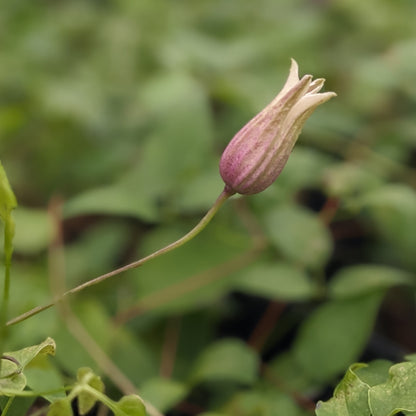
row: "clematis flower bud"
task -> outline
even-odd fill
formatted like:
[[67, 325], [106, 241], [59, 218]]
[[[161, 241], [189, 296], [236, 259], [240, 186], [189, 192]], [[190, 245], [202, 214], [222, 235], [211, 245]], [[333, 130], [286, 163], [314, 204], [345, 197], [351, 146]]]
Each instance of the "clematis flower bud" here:
[[261, 192], [274, 182], [284, 167], [286, 163], [306, 120], [318, 106], [336, 95], [334, 92], [319, 93], [325, 80], [321, 78], [312, 81], [312, 75], [306, 75], [299, 79], [297, 62], [292, 59], [289, 76], [283, 88], [273, 101], [243, 127], [233, 138], [223, 152], [220, 162], [220, 173], [226, 185], [224, 190], [230, 194], [237, 193], [249, 195]]

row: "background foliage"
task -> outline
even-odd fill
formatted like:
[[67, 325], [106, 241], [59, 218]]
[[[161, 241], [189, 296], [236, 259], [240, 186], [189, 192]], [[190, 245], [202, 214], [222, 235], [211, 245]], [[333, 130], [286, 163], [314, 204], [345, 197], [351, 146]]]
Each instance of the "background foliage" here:
[[[299, 142], [279, 180], [263, 194], [229, 201], [203, 234], [183, 248], [71, 298], [75, 312], [97, 343], [150, 402], [168, 414], [297, 415], [314, 414], [314, 402], [330, 398], [332, 389], [353, 362], [381, 359], [397, 362], [416, 349], [415, 317], [416, 177], [415, 169], [416, 57], [415, 1], [409, 0], [281, 0], [197, 0], [15, 1], [4, 3], [0, 17], [0, 156], [20, 205], [15, 213], [16, 231], [12, 289], [11, 316], [15, 316], [52, 298], [47, 276], [56, 272], [47, 259], [56, 223], [51, 214], [51, 201], [62, 200], [65, 261], [57, 265], [69, 288], [150, 252], [186, 233], [212, 204], [223, 187], [217, 165], [222, 150], [237, 130], [270, 101], [283, 85], [293, 56], [303, 72], [327, 78], [326, 89], [338, 92], [338, 97], [318, 110], [307, 123]], [[69, 332], [55, 308], [11, 328], [5, 350], [16, 350], [51, 337], [55, 339], [57, 376], [75, 376], [77, 369], [86, 365], [101, 373], [95, 361]], [[350, 377], [362, 377], [352, 367]]]

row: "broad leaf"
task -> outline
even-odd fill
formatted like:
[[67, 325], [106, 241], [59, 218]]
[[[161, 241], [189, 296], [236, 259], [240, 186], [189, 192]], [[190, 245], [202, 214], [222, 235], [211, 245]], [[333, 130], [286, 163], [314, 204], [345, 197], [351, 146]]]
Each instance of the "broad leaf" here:
[[391, 416], [402, 411], [412, 412], [416, 412], [416, 363], [412, 362], [405, 362], [394, 365], [390, 368], [388, 380], [383, 384], [372, 387], [369, 392], [369, 405], [373, 416]]
[[114, 412], [115, 416], [146, 416], [146, 412], [145, 407], [141, 399], [136, 395], [129, 395], [121, 398], [115, 405]]
[[317, 294], [317, 288], [305, 272], [287, 263], [269, 262], [257, 263], [252, 267], [247, 268], [240, 272], [236, 281], [236, 289], [252, 294], [266, 297], [272, 299], [281, 299], [289, 301], [297, 301], [309, 299]]
[[269, 416], [273, 415], [296, 416], [300, 416], [305, 414], [295, 403], [292, 397], [276, 390], [263, 391], [259, 390], [253, 390], [238, 394], [226, 405], [224, 413], [228, 415], [249, 416]]
[[257, 355], [244, 343], [235, 339], [226, 339], [217, 342], [207, 347], [196, 362], [192, 377], [192, 381], [196, 383], [205, 381], [222, 380], [245, 384], [252, 384], [257, 378], [259, 362]]
[[351, 296], [355, 296], [389, 288], [396, 285], [416, 285], [415, 277], [404, 271], [390, 267], [379, 265], [359, 265], [341, 269], [331, 280], [329, 286], [329, 292], [332, 297], [337, 298], [346, 298]]
[[55, 351], [55, 341], [48, 337], [44, 342], [38, 345], [27, 347], [21, 350], [11, 352], [7, 352], [3, 354], [2, 364], [0, 376], [0, 393], [11, 394], [6, 391], [9, 390], [23, 390], [26, 386], [27, 381], [25, 376], [23, 373], [24, 368], [36, 357], [40, 354], [49, 354], [54, 355]]
[[20, 207], [15, 210], [14, 215], [16, 226], [14, 241], [15, 250], [18, 252], [30, 254], [36, 253], [42, 250], [46, 249], [51, 240], [53, 231], [52, 226], [51, 219], [46, 210], [34, 209]]
[[161, 411], [166, 411], [179, 402], [184, 398], [188, 391], [187, 387], [183, 384], [169, 379], [161, 378], [154, 378], [145, 382], [140, 388], [140, 393], [143, 398], [152, 404]]
[[309, 376], [319, 381], [329, 381], [339, 373], [344, 371], [350, 363], [355, 361], [363, 349], [370, 333], [382, 296], [377, 293], [361, 297], [327, 302], [314, 311], [302, 326], [293, 348], [295, 359]]
[[413, 266], [415, 265], [414, 247], [416, 246], [416, 193], [414, 189], [404, 185], [391, 185], [385, 186], [362, 197], [360, 201], [362, 207], [366, 209], [375, 223], [380, 233], [389, 244], [390, 250], [396, 254], [398, 258]]
[[360, 379], [354, 371], [366, 364], [355, 364], [349, 368], [346, 374], [335, 390], [333, 398], [326, 402], [318, 402], [316, 409], [316, 416], [370, 416], [370, 410], [368, 406], [368, 392], [369, 386]]
[[287, 259], [298, 264], [313, 268], [321, 267], [326, 264], [332, 250], [332, 245], [331, 238], [328, 231], [324, 225], [316, 215], [296, 205], [290, 205], [289, 204], [274, 209], [265, 215], [264, 220], [266, 231], [275, 245]]
[[73, 414], [71, 404], [69, 400], [67, 399], [59, 399], [51, 404], [48, 411], [47, 416], [73, 416]]
[[53, 393], [43, 395], [44, 398], [51, 402], [65, 397], [65, 394], [63, 378], [58, 369], [52, 364], [50, 358], [43, 354], [40, 354], [31, 361], [25, 369], [24, 373], [27, 380], [27, 386], [32, 390], [39, 392], [46, 392], [53, 391]]

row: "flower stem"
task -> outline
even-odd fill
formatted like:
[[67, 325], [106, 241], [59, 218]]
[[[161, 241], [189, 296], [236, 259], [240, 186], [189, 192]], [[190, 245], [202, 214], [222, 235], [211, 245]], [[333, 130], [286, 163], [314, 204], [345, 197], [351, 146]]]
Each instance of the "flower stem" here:
[[89, 287], [97, 284], [109, 278], [129, 270], [134, 269], [153, 259], [169, 252], [185, 244], [199, 234], [209, 223], [223, 204], [233, 193], [230, 192], [224, 189], [210, 209], [195, 227], [184, 236], [172, 243], [152, 253], [145, 257], [107, 273], [90, 280], [65, 292], [61, 296], [50, 303], [42, 306], [39, 306], [7, 322], [7, 325], [13, 325], [54, 306], [58, 302], [63, 299], [63, 298], [81, 291]]
[[[11, 263], [13, 248], [12, 242], [13, 238], [14, 230], [14, 223], [10, 216], [4, 222], [4, 278], [3, 295], [2, 302], [0, 308], [0, 356], [3, 352], [3, 345], [6, 338], [8, 330], [7, 325], [7, 319], [9, 306], [10, 294], [10, 275]], [[0, 370], [2, 364], [0, 359]]]

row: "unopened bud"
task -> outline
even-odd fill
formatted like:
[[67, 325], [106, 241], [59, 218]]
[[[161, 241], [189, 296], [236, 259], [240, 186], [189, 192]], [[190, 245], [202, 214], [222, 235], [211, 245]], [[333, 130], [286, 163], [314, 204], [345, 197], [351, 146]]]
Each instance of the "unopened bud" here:
[[284, 167], [306, 120], [318, 106], [336, 95], [334, 92], [319, 93], [325, 80], [321, 78], [312, 81], [312, 75], [306, 75], [299, 79], [297, 62], [293, 60], [288, 78], [283, 88], [273, 101], [243, 127], [233, 138], [223, 152], [220, 163], [220, 173], [226, 185], [225, 189], [228, 193], [253, 194], [261, 192], [274, 182]]

